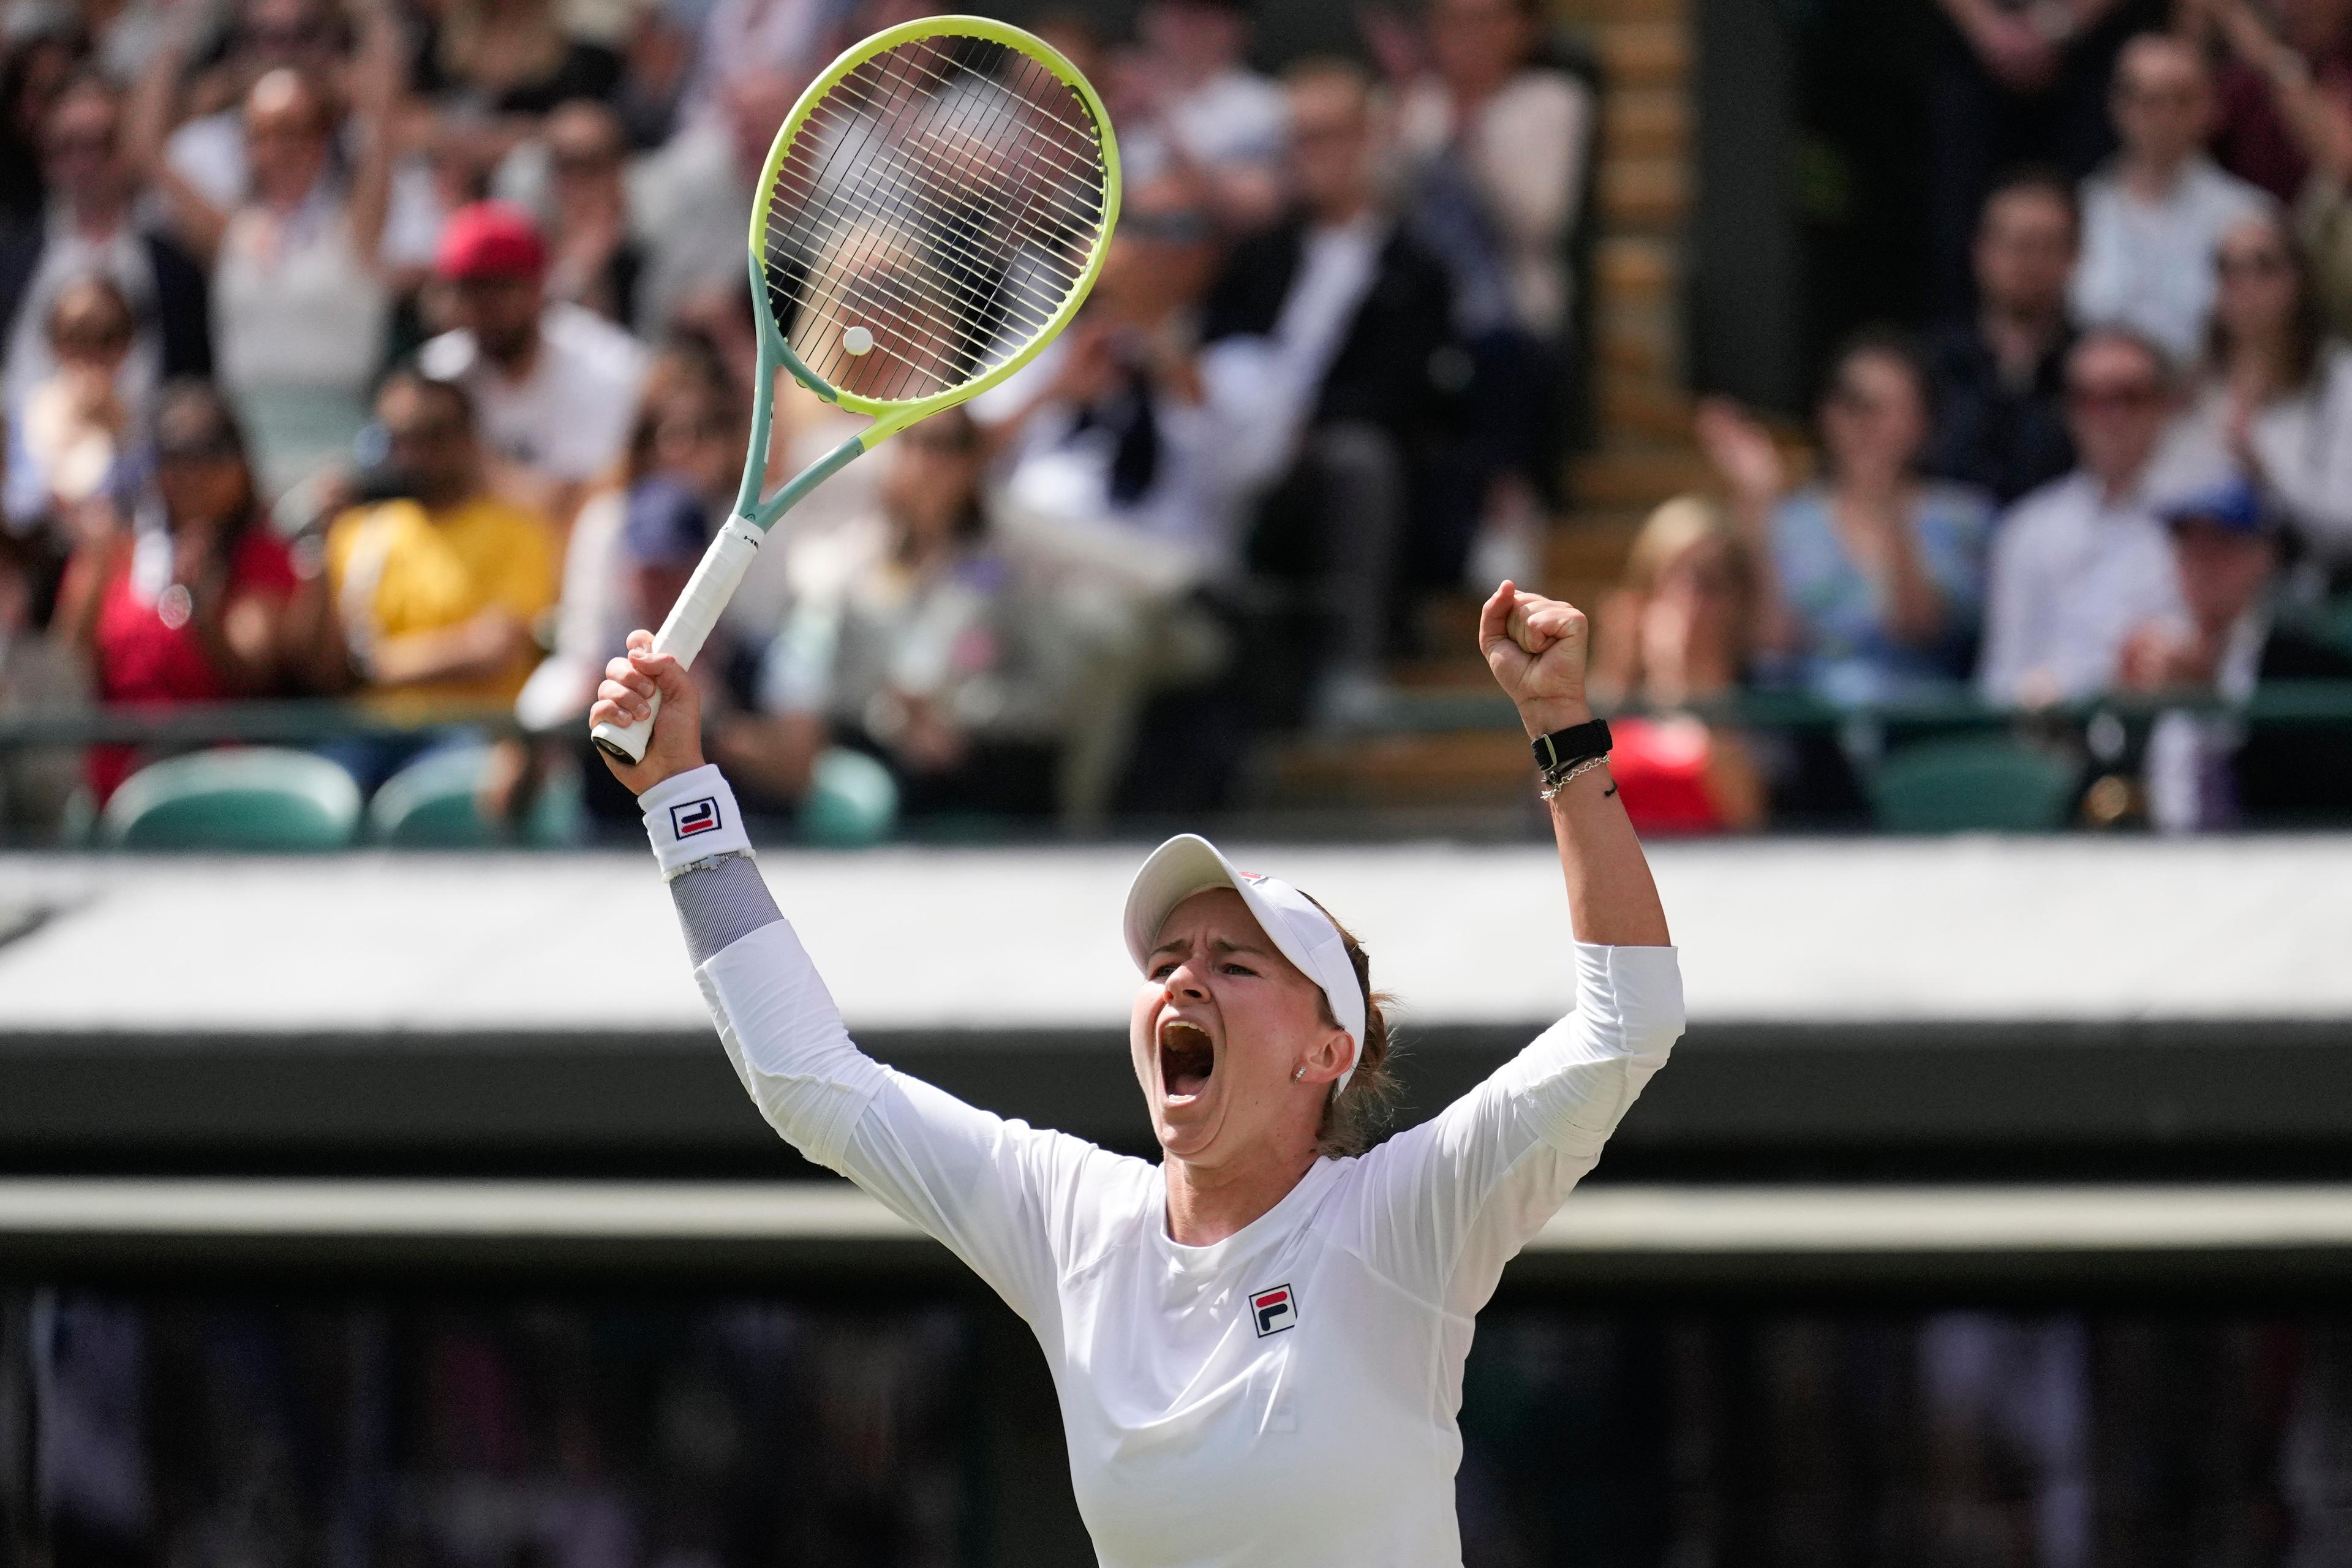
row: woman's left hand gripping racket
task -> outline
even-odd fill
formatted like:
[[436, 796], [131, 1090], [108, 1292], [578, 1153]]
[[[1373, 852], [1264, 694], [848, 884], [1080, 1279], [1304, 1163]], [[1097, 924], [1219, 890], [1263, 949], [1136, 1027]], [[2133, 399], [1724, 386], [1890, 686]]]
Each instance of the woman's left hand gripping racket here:
[[[692, 662], [774, 521], [826, 478], [886, 438], [1002, 381], [1027, 363], [1070, 321], [1100, 270], [1118, 207], [1119, 173], [1109, 120], [1095, 90], [1061, 55], [1026, 31], [988, 19], [950, 15], [888, 28], [847, 50], [810, 85], [780, 129], [766, 163], [749, 240], [761, 354], [749, 455], [736, 508], [655, 637], [654, 650]], [[786, 370], [818, 396], [875, 420], [762, 502], [777, 371]], [[654, 719], [596, 725], [595, 745], [631, 764], [642, 760]]]

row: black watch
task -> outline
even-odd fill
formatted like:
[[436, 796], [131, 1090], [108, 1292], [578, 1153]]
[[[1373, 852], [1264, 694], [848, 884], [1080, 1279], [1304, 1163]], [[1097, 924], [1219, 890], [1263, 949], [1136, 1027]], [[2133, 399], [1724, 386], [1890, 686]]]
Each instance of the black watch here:
[[1612, 749], [1612, 742], [1607, 721], [1598, 718], [1541, 736], [1533, 742], [1532, 749], [1537, 767], [1549, 774], [1592, 757], [1606, 755]]

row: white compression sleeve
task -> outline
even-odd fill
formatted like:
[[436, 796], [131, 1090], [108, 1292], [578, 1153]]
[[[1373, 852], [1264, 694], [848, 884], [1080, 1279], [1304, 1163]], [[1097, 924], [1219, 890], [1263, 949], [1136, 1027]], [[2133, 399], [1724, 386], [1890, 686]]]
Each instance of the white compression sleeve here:
[[693, 963], [698, 966], [743, 936], [783, 918], [755, 863], [747, 857], [736, 856], [687, 870], [667, 882]]
[[[697, 966], [695, 975], [738, 1078], [772, 1127], [810, 1159], [844, 1173], [847, 1141], [865, 1108], [887, 1079], [887, 1070], [855, 1047], [835, 1005], [789, 922], [779, 918], [739, 938]], [[698, 881], [709, 873], [696, 872], [679, 880]]]

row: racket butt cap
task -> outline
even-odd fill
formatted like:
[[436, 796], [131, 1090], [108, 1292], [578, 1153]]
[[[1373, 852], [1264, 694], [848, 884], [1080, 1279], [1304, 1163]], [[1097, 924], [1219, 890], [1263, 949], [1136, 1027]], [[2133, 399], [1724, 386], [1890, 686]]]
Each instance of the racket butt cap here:
[[598, 724], [592, 729], [591, 741], [597, 749], [618, 761], [633, 765], [642, 762], [650, 738], [652, 726], [650, 721], [626, 726], [620, 726], [608, 723]]

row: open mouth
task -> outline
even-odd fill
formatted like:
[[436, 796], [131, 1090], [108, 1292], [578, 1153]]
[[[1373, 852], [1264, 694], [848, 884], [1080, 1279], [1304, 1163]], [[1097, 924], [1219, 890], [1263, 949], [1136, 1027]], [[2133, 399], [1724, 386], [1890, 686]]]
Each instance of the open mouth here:
[[1181, 1019], [1169, 1021], [1160, 1032], [1160, 1068], [1163, 1092], [1171, 1101], [1189, 1100], [1198, 1095], [1207, 1085], [1214, 1070], [1214, 1050], [1210, 1036], [1197, 1026]]

